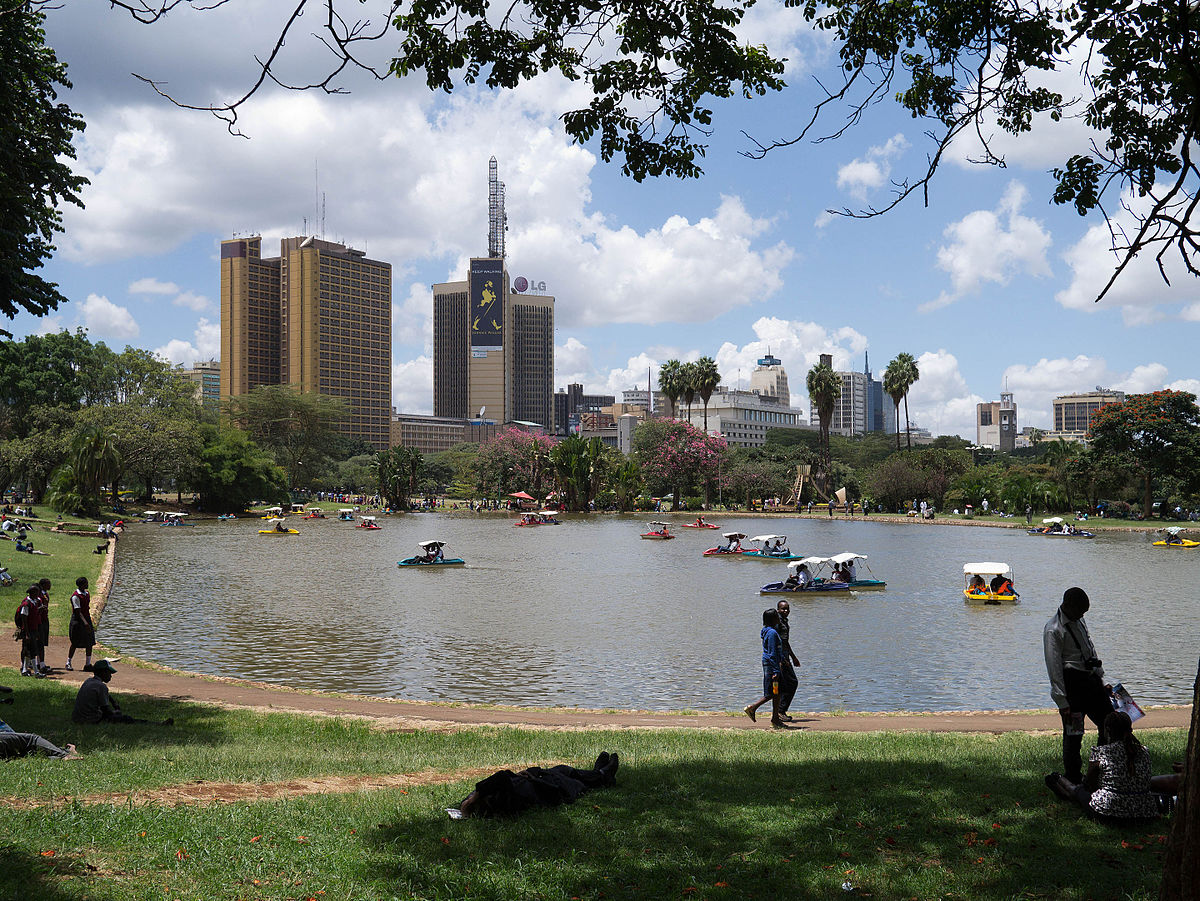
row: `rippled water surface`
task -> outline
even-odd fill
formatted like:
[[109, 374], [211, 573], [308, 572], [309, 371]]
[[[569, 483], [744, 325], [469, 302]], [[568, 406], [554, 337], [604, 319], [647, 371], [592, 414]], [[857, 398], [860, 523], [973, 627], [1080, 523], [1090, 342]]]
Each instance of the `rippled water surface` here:
[[[738, 558], [702, 558], [720, 532], [681, 529], [673, 542], [639, 540], [645, 520], [628, 517], [570, 517], [559, 527], [515, 528], [506, 517], [448, 513], [382, 518], [383, 530], [370, 532], [336, 520], [289, 521], [301, 534], [287, 537], [258, 536], [261, 520], [208, 521], [180, 529], [132, 523], [119, 544], [115, 585], [99, 631], [101, 640], [126, 652], [184, 669], [306, 687], [415, 699], [649, 709], [734, 709], [756, 698], [761, 685], [759, 630], [762, 610], [775, 600], [757, 595], [758, 586], [786, 576], [785, 564]], [[876, 522], [724, 517], [721, 530], [787, 532], [793, 551], [826, 556], [847, 549], [869, 555], [870, 574], [888, 581], [887, 591], [792, 597], [792, 640], [801, 684], [794, 707], [800, 710], [942, 710], [1050, 707], [1041, 647], [1041, 629], [1069, 585], [1084, 586], [1093, 600], [1087, 620], [1108, 674], [1146, 703], [1188, 703], [1196, 670], [1200, 552], [1152, 548], [1146, 534], [1104, 534], [1092, 541], [1042, 539], [1017, 530]], [[1012, 564], [1023, 603], [1012, 607], [974, 607], [962, 603], [962, 563], [994, 559]], [[448, 540], [447, 555], [464, 557], [466, 568], [397, 568], [426, 537]]]

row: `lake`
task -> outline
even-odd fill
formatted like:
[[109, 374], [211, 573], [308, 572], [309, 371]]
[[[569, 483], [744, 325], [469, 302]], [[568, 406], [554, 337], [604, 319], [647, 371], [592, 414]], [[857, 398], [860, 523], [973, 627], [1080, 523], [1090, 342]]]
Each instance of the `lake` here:
[[[649, 517], [564, 515], [564, 525], [515, 529], [513, 517], [462, 512], [380, 517], [381, 531], [366, 531], [340, 521], [287, 519], [299, 536], [259, 536], [260, 520], [204, 521], [182, 528], [130, 523], [118, 546], [115, 583], [99, 629], [100, 640], [126, 653], [185, 670], [302, 687], [419, 700], [608, 708], [727, 710], [755, 701], [761, 688], [760, 613], [778, 598], [758, 596], [758, 587], [786, 576], [786, 564], [739, 557], [702, 558], [723, 531], [786, 533], [793, 552], [824, 556], [850, 550], [869, 556], [859, 575], [888, 580], [887, 591], [788, 596], [800, 687], [792, 708], [803, 711], [961, 710], [1051, 707], [1041, 643], [1042, 628], [1071, 584], [1086, 588], [1093, 602], [1086, 620], [1110, 680], [1121, 680], [1142, 703], [1189, 703], [1196, 674], [1200, 551], [1154, 548], [1147, 533], [1102, 533], [1094, 540], [1044, 539], [1013, 529], [796, 517], [746, 518], [713, 515], [721, 531], [680, 529], [672, 542], [639, 540]], [[1011, 563], [1022, 604], [982, 608], [962, 603], [962, 563], [987, 560]], [[446, 540], [446, 556], [466, 558], [466, 567], [397, 567], [424, 538]]]

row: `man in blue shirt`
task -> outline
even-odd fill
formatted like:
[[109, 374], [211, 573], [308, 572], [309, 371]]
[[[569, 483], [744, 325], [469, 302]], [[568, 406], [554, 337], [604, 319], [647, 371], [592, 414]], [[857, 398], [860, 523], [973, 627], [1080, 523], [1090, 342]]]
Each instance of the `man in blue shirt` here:
[[771, 725], [776, 728], [787, 728], [780, 714], [781, 684], [781, 677], [783, 658], [783, 642], [777, 630], [780, 620], [778, 611], [774, 608], [763, 611], [763, 627], [760, 634], [762, 642], [763, 690], [763, 697], [743, 709], [753, 722], [757, 709], [769, 701], [772, 705]]

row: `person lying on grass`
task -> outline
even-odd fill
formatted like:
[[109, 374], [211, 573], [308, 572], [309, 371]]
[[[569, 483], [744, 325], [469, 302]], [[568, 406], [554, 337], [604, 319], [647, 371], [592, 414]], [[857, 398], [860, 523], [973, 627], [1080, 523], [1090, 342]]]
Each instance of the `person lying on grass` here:
[[0, 720], [0, 759], [11, 759], [40, 753], [53, 758], [72, 760], [81, 758], [74, 744], [67, 744], [66, 749], [60, 748], [37, 734], [11, 731], [13, 730]]
[[578, 797], [591, 789], [613, 785], [619, 762], [618, 754], [605, 751], [599, 755], [592, 769], [582, 770], [566, 765], [559, 765], [546, 769], [531, 767], [516, 773], [509, 770], [502, 770], [477, 783], [475, 788], [459, 805], [458, 810], [462, 816], [490, 817], [501, 816], [514, 816], [532, 807], [551, 807], [574, 802]]

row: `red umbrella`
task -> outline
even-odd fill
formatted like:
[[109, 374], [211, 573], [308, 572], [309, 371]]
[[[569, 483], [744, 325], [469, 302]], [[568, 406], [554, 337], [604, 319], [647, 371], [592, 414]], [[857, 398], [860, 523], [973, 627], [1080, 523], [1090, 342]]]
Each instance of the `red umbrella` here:
[[519, 492], [511, 493], [508, 496], [521, 499], [533, 500], [534, 498], [530, 495], [522, 491], [523, 492]]

